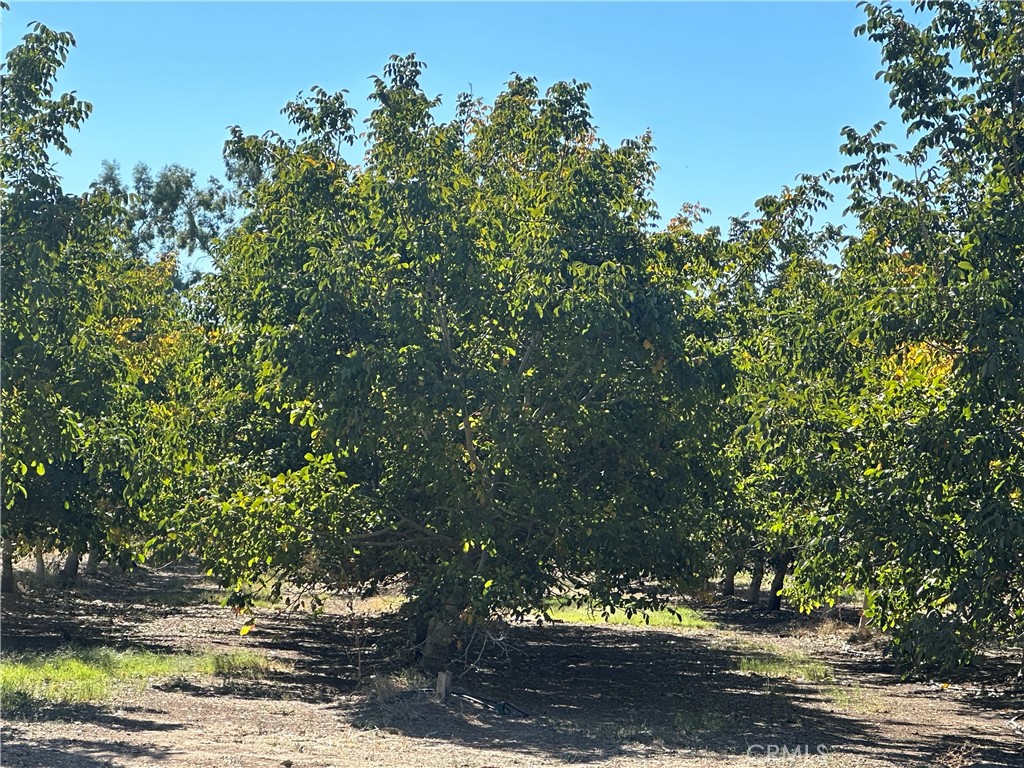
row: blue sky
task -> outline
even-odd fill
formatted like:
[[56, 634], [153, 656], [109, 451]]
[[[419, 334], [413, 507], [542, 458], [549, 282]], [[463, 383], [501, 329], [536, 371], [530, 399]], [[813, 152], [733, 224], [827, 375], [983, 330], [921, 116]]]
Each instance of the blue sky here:
[[11, 11], [3, 14], [3, 51], [18, 43], [31, 20], [73, 33], [78, 41], [58, 84], [94, 104], [94, 113], [72, 143], [75, 155], [58, 163], [68, 191], [83, 191], [98, 174], [103, 159], [117, 160], [126, 173], [140, 160], [156, 169], [173, 162], [195, 168], [201, 176], [222, 175], [221, 149], [230, 125], [239, 124], [247, 133], [287, 129], [279, 109], [300, 91], [316, 84], [329, 90], [346, 89], [364, 117], [370, 74], [379, 73], [391, 54], [414, 52], [429, 65], [422, 82], [427, 92], [445, 97], [439, 117], [447, 117], [457, 94], [468, 89], [490, 101], [514, 72], [538, 77], [543, 88], [562, 78], [590, 82], [590, 102], [601, 137], [613, 144], [652, 129], [660, 169], [654, 195], [666, 222], [687, 201], [711, 207], [710, 223], [726, 225], [729, 217], [752, 210], [755, 199], [794, 182], [796, 174], [841, 167], [839, 130], [846, 124], [864, 130], [881, 118], [894, 122], [885, 85], [873, 77], [880, 66], [877, 46], [852, 32], [864, 15], [853, 2], [737, 3], [249, 3], [11, 2]]

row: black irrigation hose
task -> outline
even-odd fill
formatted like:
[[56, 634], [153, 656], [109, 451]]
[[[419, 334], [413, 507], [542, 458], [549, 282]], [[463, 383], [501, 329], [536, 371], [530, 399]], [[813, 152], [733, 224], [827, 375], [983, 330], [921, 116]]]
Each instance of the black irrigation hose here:
[[502, 716], [524, 717], [529, 717], [529, 714], [521, 709], [507, 702], [487, 699], [474, 696], [461, 692], [452, 691], [450, 695], [458, 697], [472, 702], [486, 708], [492, 709]]
[[[503, 716], [530, 718], [528, 713], [512, 704], [504, 701], [498, 701], [475, 696], [461, 691], [451, 691], [449, 695], [471, 702], [486, 709], [490, 709]], [[400, 693], [398, 698], [404, 698], [422, 694], [430, 695], [435, 693], [435, 689], [427, 688], [413, 689]]]

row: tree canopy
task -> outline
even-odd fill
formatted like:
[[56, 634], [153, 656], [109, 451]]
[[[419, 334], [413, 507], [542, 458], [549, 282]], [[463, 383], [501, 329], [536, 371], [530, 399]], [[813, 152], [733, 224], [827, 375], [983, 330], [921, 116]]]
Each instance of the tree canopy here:
[[[214, 519], [234, 521], [220, 550], [237, 553], [231, 574], [250, 577], [269, 571], [291, 578], [315, 561], [325, 582], [356, 583], [401, 575], [428, 616], [452, 604], [464, 618], [541, 607], [554, 591], [583, 590], [612, 605], [625, 601], [638, 583], [685, 581], [700, 573], [706, 537], [698, 537], [716, 492], [715, 445], [723, 439], [713, 414], [730, 384], [728, 360], [715, 345], [715, 320], [702, 298], [687, 290], [686, 255], [671, 236], [653, 231], [649, 136], [612, 148], [594, 136], [581, 83], [558, 83], [542, 95], [533, 79], [515, 78], [489, 111], [464, 96], [451, 123], [436, 123], [419, 83], [420, 61], [395, 57], [375, 85], [366, 162], [357, 169], [346, 164], [337, 148], [355, 139], [345, 101], [318, 91], [284, 109], [297, 126], [298, 140], [236, 135], [225, 151], [231, 162], [259, 169], [259, 181], [246, 191], [249, 212], [220, 249], [215, 291], [225, 328], [258, 371], [255, 398], [301, 425], [307, 452], [284, 458], [253, 487], [210, 502]], [[269, 514], [278, 522], [271, 554], [236, 521]]]

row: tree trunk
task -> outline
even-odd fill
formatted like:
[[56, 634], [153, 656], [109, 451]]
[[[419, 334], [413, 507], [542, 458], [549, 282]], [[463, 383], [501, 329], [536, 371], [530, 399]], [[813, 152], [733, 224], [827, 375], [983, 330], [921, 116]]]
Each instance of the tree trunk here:
[[721, 583], [721, 594], [724, 596], [735, 596], [735, 580], [737, 569], [735, 566], [728, 566], [725, 570], [724, 577]]
[[449, 662], [461, 611], [466, 604], [460, 593], [448, 599], [441, 608], [430, 611], [425, 614], [430, 616], [423, 645], [423, 653], [421, 661], [421, 669], [430, 676], [447, 669]]
[[15, 579], [13, 568], [13, 544], [9, 538], [5, 537], [2, 540], [2, 574], [0, 574], [0, 593], [7, 594], [13, 594], [17, 592], [17, 585]]
[[764, 562], [759, 559], [754, 561], [750, 586], [748, 589], [748, 601], [756, 605], [759, 601], [761, 589], [764, 577]]
[[424, 642], [424, 649], [421, 664], [423, 671], [430, 675], [434, 675], [444, 670], [449, 663], [451, 643], [454, 636], [454, 632], [451, 622], [439, 617], [434, 617], [429, 621], [427, 636]]
[[35, 573], [36, 577], [42, 579], [46, 574], [46, 565], [44, 555], [43, 543], [39, 540], [34, 548], [35, 560]]
[[78, 575], [81, 556], [80, 550], [76, 546], [71, 549], [60, 573], [61, 580], [65, 583], [70, 583], [76, 580]]
[[768, 605], [768, 610], [773, 611], [778, 611], [781, 607], [782, 598], [780, 593], [784, 586], [784, 581], [788, 566], [788, 562], [784, 561], [775, 567], [774, 574], [770, 590]]
[[94, 576], [98, 574], [98, 568], [101, 557], [99, 545], [94, 543], [89, 546], [85, 568], [86, 575]]

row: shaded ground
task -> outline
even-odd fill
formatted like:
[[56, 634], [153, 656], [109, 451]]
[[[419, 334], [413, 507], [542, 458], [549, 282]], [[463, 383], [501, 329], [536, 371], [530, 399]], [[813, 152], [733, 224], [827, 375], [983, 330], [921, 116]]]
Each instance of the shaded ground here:
[[[382, 604], [348, 607], [338, 600], [320, 618], [260, 608], [256, 630], [241, 638], [241, 619], [216, 603], [212, 588], [191, 572], [147, 571], [129, 580], [106, 576], [87, 580], [72, 592], [39, 589], [3, 602], [3, 653], [101, 644], [169, 651], [256, 648], [275, 660], [275, 669], [259, 677], [181, 678], [123, 690], [106, 704], [59, 706], [35, 702], [4, 715], [0, 763], [9, 768], [292, 766], [297, 768], [393, 765], [490, 767], [580, 764], [619, 766], [799, 765], [804, 766], [1024, 766], [1024, 712], [1024, 685], [997, 667], [974, 682], [899, 682], [871, 642], [849, 642], [850, 626], [758, 612], [740, 603], [711, 605], [705, 613], [718, 624], [714, 630], [684, 630], [592, 625], [492, 627], [493, 642], [474, 667], [456, 666], [455, 697], [440, 705], [425, 690], [431, 683], [401, 672], [399, 661], [408, 633], [393, 614], [380, 612]], [[741, 671], [741, 667], [796, 658], [824, 664], [832, 677], [816, 682]]]

